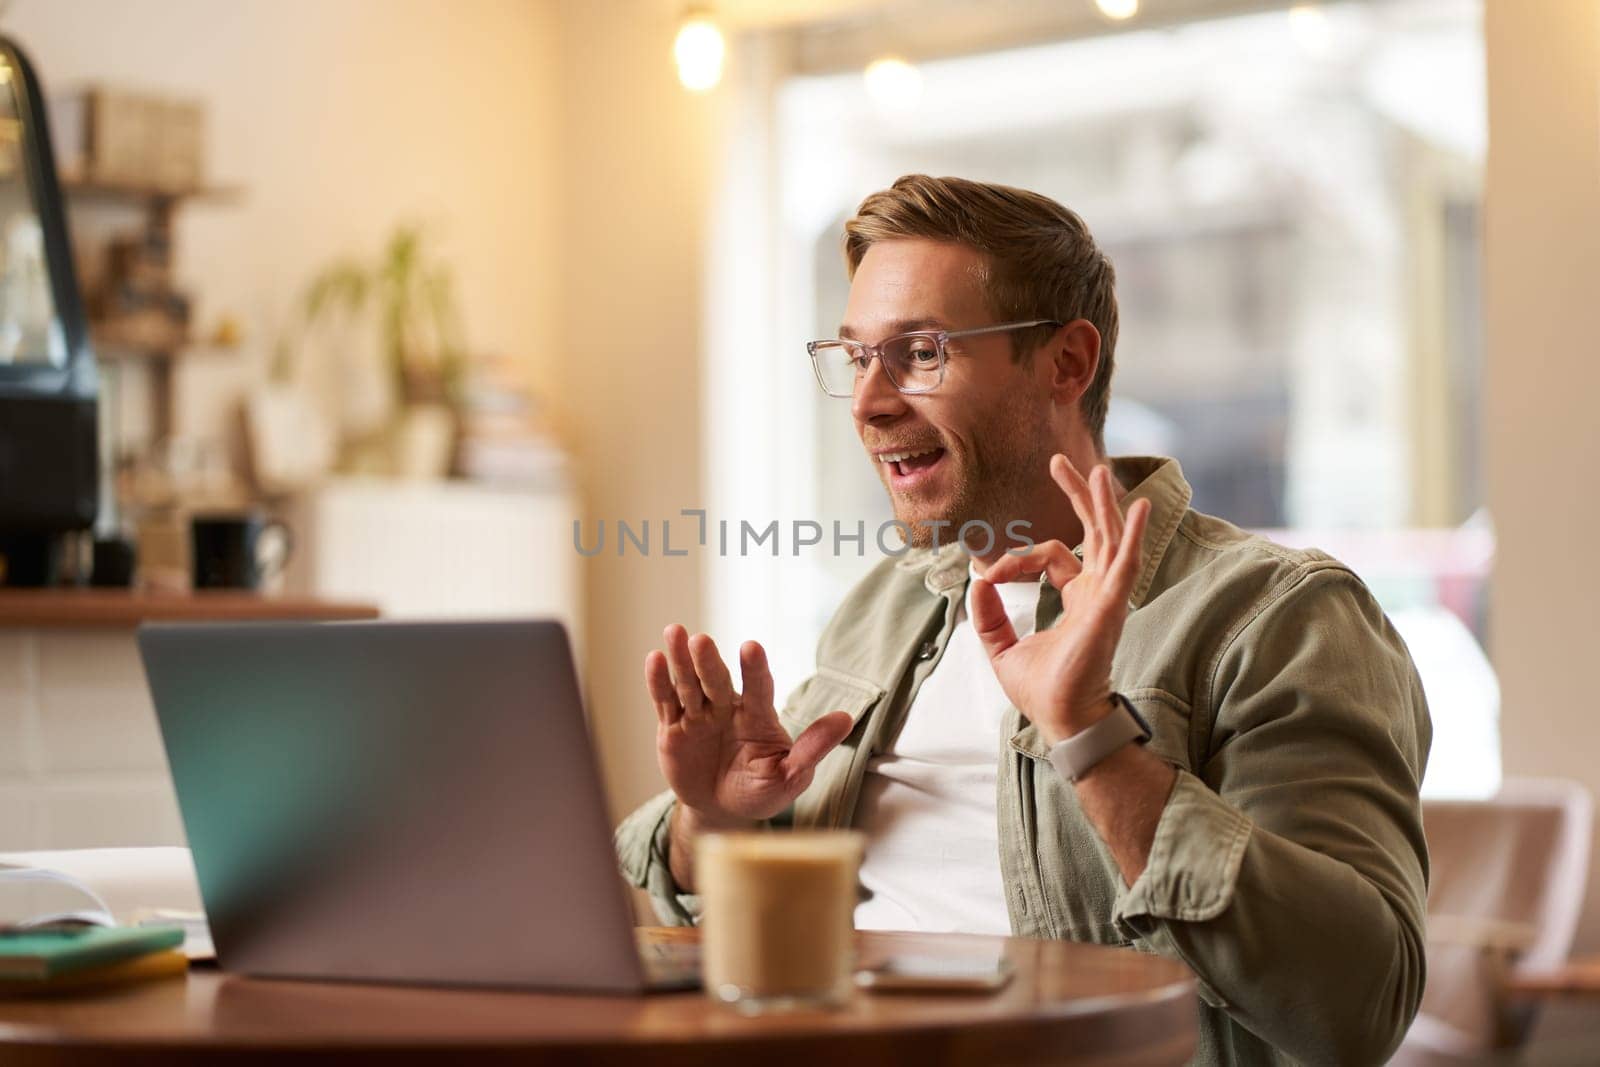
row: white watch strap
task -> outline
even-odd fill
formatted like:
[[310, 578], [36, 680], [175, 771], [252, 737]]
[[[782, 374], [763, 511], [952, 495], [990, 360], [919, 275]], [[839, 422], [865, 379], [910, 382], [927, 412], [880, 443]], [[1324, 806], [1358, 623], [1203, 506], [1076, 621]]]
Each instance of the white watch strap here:
[[1125, 697], [1113, 695], [1114, 710], [1091, 726], [1052, 746], [1048, 753], [1049, 760], [1063, 778], [1073, 783], [1102, 760], [1133, 741], [1145, 742], [1150, 736], [1148, 728], [1132, 709]]

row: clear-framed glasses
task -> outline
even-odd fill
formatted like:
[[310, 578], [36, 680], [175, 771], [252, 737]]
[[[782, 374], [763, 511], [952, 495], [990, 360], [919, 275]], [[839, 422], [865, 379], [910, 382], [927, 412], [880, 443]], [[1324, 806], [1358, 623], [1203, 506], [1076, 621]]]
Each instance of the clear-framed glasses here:
[[939, 330], [913, 331], [892, 336], [875, 345], [848, 339], [811, 340], [807, 347], [820, 386], [828, 396], [840, 398], [852, 397], [858, 384], [865, 376], [874, 357], [879, 359], [890, 382], [900, 393], [921, 394], [935, 390], [944, 380], [948, 341], [969, 337], [1013, 331], [1047, 325], [1060, 326], [1056, 320], [1037, 319], [955, 331]]

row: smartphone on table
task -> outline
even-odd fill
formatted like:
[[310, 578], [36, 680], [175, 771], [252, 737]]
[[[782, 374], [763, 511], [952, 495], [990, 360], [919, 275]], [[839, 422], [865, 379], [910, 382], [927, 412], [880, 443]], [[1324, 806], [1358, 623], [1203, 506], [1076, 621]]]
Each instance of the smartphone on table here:
[[908, 953], [891, 955], [857, 970], [854, 976], [855, 984], [861, 989], [873, 992], [916, 992], [991, 993], [1001, 989], [1012, 979], [1014, 968], [1009, 959], [999, 953], [989, 956], [962, 955], [950, 956]]

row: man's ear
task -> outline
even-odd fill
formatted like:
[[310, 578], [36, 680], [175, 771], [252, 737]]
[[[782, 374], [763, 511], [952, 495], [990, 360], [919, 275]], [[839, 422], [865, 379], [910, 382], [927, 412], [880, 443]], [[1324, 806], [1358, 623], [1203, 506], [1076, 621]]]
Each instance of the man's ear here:
[[1049, 360], [1051, 395], [1057, 404], [1076, 405], [1093, 382], [1099, 363], [1101, 338], [1097, 328], [1088, 320], [1080, 318], [1067, 323], [1058, 329], [1045, 346], [1045, 354]]

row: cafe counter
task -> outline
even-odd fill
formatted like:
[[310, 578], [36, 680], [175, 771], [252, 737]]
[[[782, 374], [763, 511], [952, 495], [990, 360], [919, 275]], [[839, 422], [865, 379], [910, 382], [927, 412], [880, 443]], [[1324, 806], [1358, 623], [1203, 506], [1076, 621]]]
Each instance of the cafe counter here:
[[23, 628], [126, 628], [148, 621], [249, 621], [282, 620], [327, 621], [377, 618], [378, 612], [373, 605], [295, 597], [270, 597], [242, 591], [215, 590], [179, 594], [103, 589], [0, 589], [0, 630]]
[[167, 594], [105, 589], [0, 589], [0, 851], [135, 845], [182, 844], [184, 840], [156, 722], [134, 640], [136, 626], [145, 621], [347, 620], [375, 618], [379, 611], [369, 604], [224, 591]]

